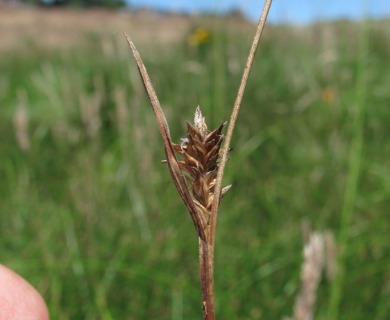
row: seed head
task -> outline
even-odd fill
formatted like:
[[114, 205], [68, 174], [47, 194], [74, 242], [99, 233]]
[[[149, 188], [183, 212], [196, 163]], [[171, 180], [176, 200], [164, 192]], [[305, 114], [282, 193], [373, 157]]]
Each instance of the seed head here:
[[[187, 123], [187, 137], [181, 140], [181, 144], [173, 144], [175, 151], [183, 158], [179, 162], [180, 168], [185, 174], [187, 184], [189, 187], [194, 202], [198, 210], [202, 215], [202, 219], [207, 221], [210, 213], [214, 197], [215, 186], [219, 163], [220, 150], [223, 140], [222, 130], [227, 123], [222, 123], [218, 128], [213, 131], [208, 130], [205, 120], [198, 105], [195, 112], [194, 124]], [[224, 188], [225, 191], [229, 188]]]

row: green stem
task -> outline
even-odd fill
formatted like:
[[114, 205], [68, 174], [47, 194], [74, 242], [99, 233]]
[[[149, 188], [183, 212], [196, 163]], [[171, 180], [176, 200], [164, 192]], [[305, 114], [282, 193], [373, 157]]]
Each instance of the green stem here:
[[363, 144], [364, 120], [366, 104], [367, 89], [366, 72], [366, 60], [368, 48], [368, 41], [366, 24], [362, 22], [361, 29], [358, 68], [357, 72], [356, 95], [356, 99], [353, 117], [353, 137], [349, 157], [348, 174], [343, 206], [340, 218], [340, 228], [337, 241], [339, 247], [337, 261], [337, 273], [331, 289], [330, 302], [328, 310], [328, 319], [334, 320], [338, 319], [345, 278], [346, 266], [346, 258], [348, 250], [349, 240], [349, 228], [351, 224], [354, 207], [356, 200], [359, 179], [361, 172], [361, 168]]

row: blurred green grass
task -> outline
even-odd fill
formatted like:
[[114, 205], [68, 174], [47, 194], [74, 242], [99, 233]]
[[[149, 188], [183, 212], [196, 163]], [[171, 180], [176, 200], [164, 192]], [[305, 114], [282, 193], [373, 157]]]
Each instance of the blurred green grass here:
[[[196, 235], [189, 217], [170, 180], [167, 168], [159, 162], [164, 156], [163, 145], [133, 60], [123, 38], [91, 35], [82, 47], [47, 51], [32, 46], [29, 50], [3, 54], [0, 60], [0, 156], [1, 261], [27, 278], [44, 296], [53, 319], [197, 319], [201, 317]], [[387, 319], [389, 314], [390, 280], [389, 204], [390, 196], [390, 146], [387, 142], [390, 132], [390, 75], [388, 22], [370, 22], [361, 27], [355, 23], [339, 22], [308, 27], [268, 26], [250, 77], [235, 135], [224, 183], [234, 185], [222, 202], [217, 231], [215, 276], [216, 314], [221, 319], [278, 319], [290, 315], [299, 287], [299, 275], [302, 256], [302, 223], [309, 223], [314, 230], [329, 231], [343, 241], [345, 274], [334, 290], [341, 294], [341, 301], [332, 307], [340, 310], [343, 319]], [[175, 45], [150, 44], [139, 48], [167, 116], [175, 142], [185, 135], [185, 120], [191, 121], [196, 105], [200, 104], [211, 128], [228, 119], [252, 35], [238, 31], [224, 32], [222, 23], [209, 25], [210, 40], [191, 47], [186, 36]], [[356, 193], [346, 226], [341, 221], [350, 164], [351, 146], [359, 134], [354, 123], [357, 112], [361, 118], [361, 151], [353, 155], [362, 158], [356, 174]], [[324, 278], [320, 284], [315, 319], [326, 319], [332, 295], [332, 282]], [[23, 136], [23, 128], [15, 126], [15, 117], [23, 108], [27, 111], [29, 150], [21, 150], [16, 131]]]

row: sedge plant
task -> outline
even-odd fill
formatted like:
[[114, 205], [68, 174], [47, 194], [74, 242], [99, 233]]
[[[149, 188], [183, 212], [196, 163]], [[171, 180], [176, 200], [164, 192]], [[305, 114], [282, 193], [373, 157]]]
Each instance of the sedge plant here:
[[172, 179], [181, 197], [189, 212], [197, 232], [199, 247], [200, 279], [201, 284], [203, 320], [215, 320], [214, 299], [214, 251], [216, 227], [220, 201], [224, 193], [231, 187], [229, 186], [222, 188], [223, 175], [233, 133], [247, 82], [272, 0], [266, 0], [253, 40], [231, 115], [225, 139], [222, 132], [227, 123], [222, 123], [216, 130], [209, 130], [199, 107], [196, 108], [193, 124], [187, 123], [187, 137], [179, 144], [173, 143], [170, 134], [169, 126], [141, 57], [130, 37], [126, 33], [125, 35], [135, 59], [144, 85], [156, 117], [160, 132], [164, 142], [166, 158], [163, 162], [167, 163]]

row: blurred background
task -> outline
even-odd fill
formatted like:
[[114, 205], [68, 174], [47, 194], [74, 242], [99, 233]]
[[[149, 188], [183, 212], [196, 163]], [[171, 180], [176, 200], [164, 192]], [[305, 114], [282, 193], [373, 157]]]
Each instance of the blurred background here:
[[[192, 121], [195, 108], [199, 103], [211, 129], [228, 120], [263, 1], [167, 1], [77, 0], [31, 1], [1, 0], [0, 5], [0, 236], [1, 262], [21, 274], [37, 288], [46, 301], [53, 319], [201, 319], [201, 311], [196, 234], [189, 216], [172, 183], [166, 166], [160, 163], [165, 156], [155, 119], [123, 32], [132, 37], [142, 56], [170, 125], [175, 142], [186, 136], [186, 121]], [[299, 289], [304, 244], [312, 232], [317, 231], [324, 240], [326, 252], [314, 310], [314, 319], [388, 319], [390, 312], [390, 169], [388, 164], [390, 127], [390, 4], [386, 1], [274, 1], [242, 104], [224, 182], [233, 186], [222, 201], [217, 228], [215, 274], [216, 314], [220, 319], [281, 319], [292, 316]]]

